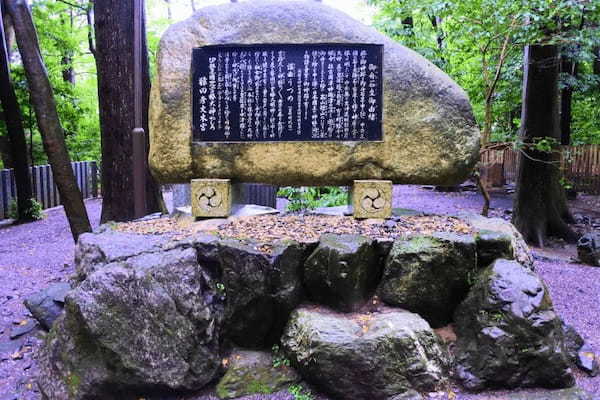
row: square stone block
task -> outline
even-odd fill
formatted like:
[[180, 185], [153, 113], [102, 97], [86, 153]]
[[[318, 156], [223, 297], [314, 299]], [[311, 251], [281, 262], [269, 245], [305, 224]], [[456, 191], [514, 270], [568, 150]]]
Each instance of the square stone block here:
[[232, 202], [232, 187], [230, 179], [193, 179], [191, 183], [192, 216], [196, 217], [226, 217], [230, 215]]
[[392, 181], [376, 180], [354, 180], [352, 190], [352, 201], [354, 217], [358, 219], [373, 218], [390, 218], [392, 215]]

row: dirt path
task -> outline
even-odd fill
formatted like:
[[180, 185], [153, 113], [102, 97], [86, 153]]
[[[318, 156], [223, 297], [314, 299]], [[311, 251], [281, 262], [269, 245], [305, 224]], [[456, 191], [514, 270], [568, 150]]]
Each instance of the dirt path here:
[[[40, 396], [33, 383], [37, 370], [33, 355], [39, 344], [35, 331], [14, 340], [10, 339], [11, 334], [21, 321], [28, 321], [28, 312], [21, 303], [26, 296], [45, 287], [50, 283], [65, 280], [73, 271], [73, 244], [63, 210], [59, 208], [48, 211], [46, 219], [34, 223], [0, 229], [0, 400], [39, 400]], [[557, 311], [567, 323], [572, 324], [596, 349], [600, 351], [600, 269], [569, 262], [569, 257], [575, 257], [574, 247], [560, 244], [555, 248], [534, 249], [537, 269], [548, 285]], [[441, 193], [415, 186], [401, 186], [394, 189], [394, 206], [444, 214], [454, 214], [465, 211], [479, 213], [484, 202], [477, 192]], [[510, 218], [511, 195], [495, 193], [492, 200], [491, 216]], [[600, 397], [600, 378], [589, 379], [578, 373], [578, 385]], [[592, 215], [592, 219], [600, 217], [594, 213], [595, 198], [585, 198], [574, 204], [577, 212]], [[458, 394], [458, 399], [508, 399], [511, 395], [505, 391], [475, 395]], [[90, 199], [86, 204], [93, 225], [97, 226], [102, 202]], [[288, 394], [271, 396], [255, 396], [251, 399], [266, 399], [277, 400], [292, 399]], [[445, 394], [440, 394], [437, 399], [447, 398]], [[206, 399], [213, 397], [201, 396]]]

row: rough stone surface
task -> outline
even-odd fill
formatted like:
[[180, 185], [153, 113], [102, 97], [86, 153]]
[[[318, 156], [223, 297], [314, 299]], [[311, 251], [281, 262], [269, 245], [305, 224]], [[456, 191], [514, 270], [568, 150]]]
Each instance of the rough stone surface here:
[[456, 345], [457, 376], [467, 388], [476, 390], [488, 387], [533, 387], [537, 386], [559, 388], [572, 386], [574, 382], [569, 363], [562, 326], [562, 322], [554, 312], [551, 300], [545, 286], [537, 275], [517, 262], [499, 259], [480, 273], [467, 298], [458, 308], [455, 315], [455, 328], [458, 338]]
[[594, 232], [590, 232], [581, 237], [577, 245], [578, 256], [581, 262], [590, 265], [600, 267], [600, 233]]
[[112, 230], [109, 225], [104, 225], [96, 233], [85, 233], [80, 236], [75, 251], [75, 260], [76, 272], [75, 281], [80, 282], [97, 269], [110, 263], [123, 260], [132, 256], [145, 253], [160, 251], [169, 240], [166, 236], [158, 235], [141, 235], [129, 233], [125, 233]]
[[396, 240], [387, 258], [378, 292], [381, 299], [388, 304], [401, 307], [421, 315], [436, 329], [451, 322], [455, 309], [467, 295], [471, 281], [476, 276], [477, 262], [475, 241], [472, 236], [448, 234], [439, 234], [432, 236], [419, 236], [404, 240]]
[[216, 387], [216, 394], [221, 399], [231, 399], [256, 394], [270, 394], [285, 389], [291, 385], [298, 382], [300, 378], [293, 368], [287, 365], [275, 362], [272, 354], [266, 352], [235, 349], [228, 358], [228, 367], [227, 371]]
[[43, 290], [35, 293], [27, 297], [24, 302], [25, 306], [45, 330], [49, 330], [54, 322], [63, 311], [64, 306], [65, 296], [71, 289], [71, 284], [64, 282], [54, 284]]
[[304, 282], [310, 298], [318, 303], [327, 305], [339, 311], [353, 311], [363, 305], [373, 293], [378, 283], [381, 272], [378, 255], [371, 239], [356, 235], [328, 235], [321, 236], [318, 246], [306, 261], [304, 269]]
[[584, 340], [575, 329], [575, 328], [570, 325], [564, 323], [562, 325], [565, 344], [565, 349], [567, 353], [569, 360], [573, 363], [577, 363], [578, 354], [580, 350], [584, 345]]
[[[511, 223], [500, 218], [488, 218], [475, 214], [463, 214], [458, 216], [464, 219], [477, 230], [486, 234], [490, 234], [494, 232], [497, 234], [503, 234], [508, 235], [511, 239], [511, 243], [513, 251], [512, 256], [507, 259], [514, 259], [524, 266], [534, 271], [534, 262], [529, 247], [518, 230]], [[482, 267], [487, 267], [487, 265], [479, 265]]]
[[238, 345], [252, 348], [266, 345], [265, 339], [275, 321], [275, 304], [268, 291], [269, 283], [267, 277], [270, 264], [268, 255], [262, 253], [252, 244], [243, 244], [235, 240], [221, 241], [219, 247], [219, 259], [226, 302], [225, 315], [225, 329], [228, 338]]
[[220, 367], [219, 334], [223, 313], [215, 282], [198, 263], [196, 250], [189, 248], [142, 254], [106, 265], [93, 273], [66, 297], [67, 314], [52, 329], [40, 355], [41, 373], [39, 384], [43, 394], [52, 399], [82, 399], [93, 398], [112, 399], [134, 390], [187, 389], [200, 389], [215, 377]]
[[512, 244], [513, 235], [502, 232], [488, 231], [482, 230], [476, 235], [477, 255], [477, 264], [479, 268], [486, 268], [498, 258], [510, 259], [514, 259], [514, 250]]
[[373, 314], [338, 314], [323, 310], [300, 308], [293, 313], [282, 339], [282, 344], [293, 364], [306, 380], [337, 399], [355, 400], [359, 399], [382, 400], [416, 397], [417, 393], [433, 391], [444, 382], [444, 371], [447, 361], [447, 356], [440, 346], [437, 337], [425, 320], [410, 312], [389, 310], [385, 312]]
[[[443, 72], [419, 55], [341, 12], [316, 2], [304, 1], [279, 2], [261, 0], [203, 8], [186, 20], [171, 26], [161, 38], [157, 60], [157, 75], [152, 87], [150, 106], [150, 147], [149, 162], [155, 178], [164, 183], [184, 183], [194, 178], [226, 178], [242, 182], [259, 182], [280, 185], [299, 185], [350, 184], [353, 180], [368, 179], [392, 180], [396, 183], [425, 183], [450, 185], [463, 181], [470, 173], [478, 158], [480, 132], [477, 127], [468, 98], [464, 91]], [[204, 45], [228, 43], [282, 43], [357, 42], [384, 44], [384, 89], [383, 142], [347, 142], [191, 143], [190, 74], [192, 48]]]

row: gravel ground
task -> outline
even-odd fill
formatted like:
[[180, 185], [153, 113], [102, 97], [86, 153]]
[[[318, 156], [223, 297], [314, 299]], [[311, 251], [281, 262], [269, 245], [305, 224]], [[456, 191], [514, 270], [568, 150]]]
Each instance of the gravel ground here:
[[[0, 333], [0, 400], [39, 400], [40, 396], [33, 383], [37, 370], [33, 355], [40, 342], [37, 338], [40, 334], [36, 330], [15, 340], [10, 339], [11, 332], [30, 317], [22, 304], [23, 298], [53, 282], [65, 280], [73, 271], [73, 243], [62, 208], [46, 211], [47, 216], [44, 220], [30, 224], [0, 228]], [[537, 269], [549, 287], [557, 311], [567, 323], [572, 324], [596, 350], [600, 352], [600, 269], [569, 262], [569, 257], [575, 257], [574, 247], [559, 244], [552, 248], [534, 249]], [[403, 186], [394, 188], [394, 207], [408, 208], [427, 212], [453, 215], [462, 211], [480, 212], [483, 201], [481, 196], [475, 192], [440, 193], [415, 186]], [[516, 392], [490, 392], [475, 395], [460, 393], [450, 396], [445, 393], [432, 394], [430, 398], [441, 399], [490, 400], [510, 399]], [[493, 194], [491, 215], [509, 218], [512, 201], [509, 195]], [[588, 378], [577, 372], [577, 380], [579, 385], [600, 399], [600, 378]], [[97, 227], [102, 203], [98, 200], [87, 200], [86, 205], [93, 225]], [[247, 397], [246, 400], [293, 400], [292, 396], [283, 392], [276, 395]], [[572, 205], [581, 213], [595, 213], [585, 205], [598, 204], [597, 199], [589, 198]], [[188, 400], [217, 400], [209, 393], [183, 397]], [[592, 216], [599, 219], [600, 212]]]

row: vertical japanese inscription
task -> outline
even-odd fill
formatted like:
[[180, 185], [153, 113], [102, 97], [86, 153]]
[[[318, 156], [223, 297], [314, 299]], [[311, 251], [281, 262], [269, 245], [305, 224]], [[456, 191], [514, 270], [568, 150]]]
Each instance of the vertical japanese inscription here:
[[257, 45], [214, 45], [194, 49], [192, 60], [192, 96], [193, 140], [199, 142], [307, 141], [382, 141], [382, 68], [383, 46], [372, 44], [261, 44]]

